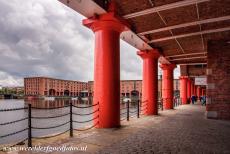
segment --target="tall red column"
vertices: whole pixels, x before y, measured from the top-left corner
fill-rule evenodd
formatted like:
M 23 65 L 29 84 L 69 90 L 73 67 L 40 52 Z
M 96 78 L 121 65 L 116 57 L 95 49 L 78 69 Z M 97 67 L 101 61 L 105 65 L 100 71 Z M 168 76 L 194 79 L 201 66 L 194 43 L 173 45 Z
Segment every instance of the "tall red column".
M 188 77 L 186 76 L 181 76 L 180 79 L 180 96 L 182 103 L 183 104 L 187 104 L 187 81 Z
M 144 112 L 145 115 L 157 115 L 158 113 L 158 103 L 157 105 L 158 99 L 158 59 L 160 55 L 159 54 L 157 50 L 153 49 L 154 50 L 142 51 L 138 51 L 137 53 L 143 60 L 143 72 L 142 91 L 142 101 L 144 105 L 145 103 L 147 107 L 145 111 Z
M 194 83 L 194 95 L 197 96 L 197 89 L 196 91 L 197 87 Z
M 197 93 L 198 99 L 199 99 L 201 95 L 200 86 L 197 86 Z
M 188 78 L 187 83 L 187 99 L 189 99 L 190 101 L 191 95 L 191 80 L 192 79 Z
M 100 116 L 94 122 L 98 128 L 105 128 L 120 127 L 120 33 L 125 30 L 126 27 L 122 20 L 117 17 L 114 12 L 110 12 L 105 14 L 91 18 L 83 20 L 83 24 L 92 30 L 95 34 L 95 41 L 94 64 L 94 93 L 93 104 L 99 104 L 99 113 L 95 113 L 95 116 Z M 97 110 L 98 106 L 95 106 Z
M 191 96 L 194 95 L 194 82 L 195 81 L 191 80 Z
M 163 64 L 159 67 L 161 67 L 163 71 L 162 86 L 162 93 L 163 103 L 164 109 L 173 109 L 173 89 L 174 91 L 173 86 L 173 71 L 175 67 L 176 69 L 176 65 L 174 64 Z

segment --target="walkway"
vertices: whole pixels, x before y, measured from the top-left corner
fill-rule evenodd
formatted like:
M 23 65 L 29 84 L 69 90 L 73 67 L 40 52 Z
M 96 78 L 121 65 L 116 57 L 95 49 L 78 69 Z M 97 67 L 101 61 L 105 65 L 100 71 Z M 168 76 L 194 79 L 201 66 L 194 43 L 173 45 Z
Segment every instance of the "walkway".
M 87 151 L 78 153 L 85 153 L 128 154 L 138 153 L 143 154 L 162 153 L 179 153 L 183 154 L 206 153 L 223 153 L 230 154 L 230 121 L 208 120 L 204 116 L 205 107 L 198 105 L 184 105 L 172 110 L 160 112 L 160 116 L 153 116 L 143 117 L 139 119 L 133 119 L 129 122 L 124 122 L 122 129 L 106 129 L 92 130 L 86 133 L 76 134 L 74 138 L 59 139 L 58 141 L 53 141 L 55 146 L 56 145 L 60 146 L 64 144 L 68 146 L 83 146 L 87 145 Z M 52 141 L 45 141 L 50 145 L 52 146 Z M 74 153 L 73 151 L 68 153 Z

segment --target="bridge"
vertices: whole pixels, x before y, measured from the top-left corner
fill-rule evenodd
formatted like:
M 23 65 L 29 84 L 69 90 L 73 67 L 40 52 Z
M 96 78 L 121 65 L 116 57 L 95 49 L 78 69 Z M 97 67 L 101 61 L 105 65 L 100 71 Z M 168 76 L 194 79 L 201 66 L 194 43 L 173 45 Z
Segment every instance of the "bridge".
M 230 73 L 229 69 L 230 61 L 230 41 L 230 3 L 226 0 L 164 0 L 166 1 L 140 0 L 136 1 L 126 0 L 59 0 L 60 2 L 86 17 L 81 23 L 95 33 L 95 51 L 94 79 L 95 83 L 94 96 L 94 103 L 100 102 L 99 123 L 97 128 L 111 128 L 120 126 L 119 114 L 120 64 L 120 39 L 125 41 L 137 49 L 137 54 L 143 61 L 143 74 L 142 101 L 147 105 L 147 109 L 144 114 L 147 115 L 158 115 L 157 102 L 157 82 L 158 62 L 161 63 L 161 68 L 163 71 L 162 94 L 164 109 L 173 109 L 173 70 L 178 64 L 181 70 L 180 83 L 180 96 L 182 100 L 182 104 L 187 104 L 192 95 L 207 95 L 206 117 L 218 119 L 230 119 L 230 97 L 229 93 L 230 87 Z M 207 78 L 207 83 L 203 85 L 198 85 L 194 83 L 199 77 L 203 77 Z

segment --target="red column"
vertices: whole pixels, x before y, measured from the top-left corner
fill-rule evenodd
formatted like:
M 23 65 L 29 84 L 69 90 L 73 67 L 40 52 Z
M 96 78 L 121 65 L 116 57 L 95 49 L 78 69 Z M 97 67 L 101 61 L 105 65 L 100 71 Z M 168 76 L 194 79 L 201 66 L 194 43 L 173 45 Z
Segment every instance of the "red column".
M 194 82 L 195 81 L 191 80 L 191 96 L 194 95 Z
M 191 95 L 191 80 L 192 79 L 188 78 L 187 83 L 187 99 L 189 99 L 190 101 Z
M 194 95 L 197 96 L 197 90 L 196 92 L 197 87 L 194 82 Z
M 154 50 L 144 51 L 138 51 L 137 53 L 143 60 L 143 72 L 142 91 L 142 101 L 144 105 L 145 103 L 147 107 L 144 113 L 146 115 L 157 115 L 158 113 L 158 103 L 157 105 L 158 99 L 158 75 L 157 77 L 158 71 L 158 59 L 160 55 L 159 54 L 157 50 L 153 49 Z
M 202 91 L 201 95 L 204 96 L 205 96 L 205 90 L 206 89 L 202 88 Z
M 104 14 L 91 18 L 83 20 L 83 24 L 92 30 L 95 34 L 95 41 L 94 64 L 94 93 L 93 104 L 99 103 L 99 107 L 99 113 L 95 113 L 94 117 L 95 115 L 100 117 L 94 121 L 98 128 L 105 128 L 120 127 L 120 33 L 126 29 L 125 25 L 122 20 L 118 19 L 118 17 L 112 12 Z M 95 106 L 97 110 L 98 106 Z
M 163 64 L 159 67 L 161 67 L 163 71 L 162 86 L 162 93 L 163 103 L 164 109 L 173 109 L 173 89 L 174 91 L 173 86 L 173 71 L 175 67 L 176 69 L 176 65 L 174 64 Z
M 180 79 L 180 95 L 182 102 L 182 104 L 187 104 L 187 81 L 188 77 L 186 76 L 181 76 Z
M 198 99 L 199 99 L 201 95 L 200 86 L 197 86 L 197 93 Z

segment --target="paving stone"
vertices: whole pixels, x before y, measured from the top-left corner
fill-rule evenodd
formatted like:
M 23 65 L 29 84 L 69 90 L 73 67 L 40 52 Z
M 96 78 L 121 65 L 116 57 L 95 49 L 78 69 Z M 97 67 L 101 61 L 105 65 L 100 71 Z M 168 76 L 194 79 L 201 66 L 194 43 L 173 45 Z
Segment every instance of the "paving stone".
M 60 137 L 34 142 L 46 146 L 46 145 L 59 146 L 63 145 L 80 146 L 86 146 L 88 147 L 86 152 L 76 151 L 64 152 L 70 154 L 77 153 L 94 154 L 154 154 L 205 154 L 213 153 L 220 154 L 230 154 L 230 121 L 226 121 L 206 119 L 204 115 L 205 111 L 205 107 L 198 105 L 183 105 L 173 110 L 161 111 L 159 116 L 143 116 L 138 119 L 132 118 L 129 122 L 123 121 L 121 128 L 109 129 L 95 129 L 84 132 L 74 132 L 74 137 L 69 139 L 68 133 Z M 18 152 L 23 153 L 35 153 L 33 152 Z M 53 154 L 58 154 L 58 152 L 53 152 Z

